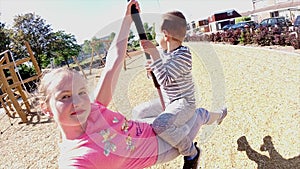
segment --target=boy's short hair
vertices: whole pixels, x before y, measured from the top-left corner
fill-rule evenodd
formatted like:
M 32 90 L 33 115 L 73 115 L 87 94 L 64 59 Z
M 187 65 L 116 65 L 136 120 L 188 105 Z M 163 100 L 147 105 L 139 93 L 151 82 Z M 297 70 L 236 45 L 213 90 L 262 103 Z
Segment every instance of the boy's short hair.
M 182 42 L 184 40 L 186 33 L 187 28 L 187 24 L 185 16 L 179 11 L 171 11 L 173 12 L 168 12 L 164 14 L 163 14 L 162 18 L 161 31 L 165 30 L 168 31 L 173 38 Z

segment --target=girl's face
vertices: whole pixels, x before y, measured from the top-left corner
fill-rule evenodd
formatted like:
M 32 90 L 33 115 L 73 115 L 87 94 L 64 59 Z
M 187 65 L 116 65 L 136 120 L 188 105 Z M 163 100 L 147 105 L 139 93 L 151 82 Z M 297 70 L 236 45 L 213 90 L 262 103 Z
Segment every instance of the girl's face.
M 91 110 L 90 99 L 88 95 L 88 91 L 86 87 L 86 82 L 80 75 L 72 73 L 67 73 L 69 74 L 64 74 L 58 75 L 57 79 L 52 82 L 47 91 L 51 91 L 50 94 L 49 100 L 50 112 L 52 113 L 54 120 L 62 126 L 75 126 L 84 125 Z

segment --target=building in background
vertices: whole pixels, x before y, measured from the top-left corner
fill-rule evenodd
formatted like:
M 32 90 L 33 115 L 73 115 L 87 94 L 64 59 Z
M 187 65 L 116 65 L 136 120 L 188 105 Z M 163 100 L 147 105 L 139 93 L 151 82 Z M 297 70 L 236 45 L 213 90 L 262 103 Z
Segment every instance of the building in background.
M 188 28 L 190 28 L 189 31 L 191 33 L 196 33 L 215 32 L 221 30 L 223 26 L 227 25 L 228 24 L 234 24 L 235 22 L 235 18 L 241 17 L 241 16 L 237 11 L 233 10 L 228 10 L 226 11 L 215 13 L 210 16 L 206 19 L 201 19 L 197 21 L 193 21 L 189 24 Z
M 192 21 L 190 26 L 194 33 L 199 32 L 203 32 L 201 33 L 208 32 L 209 32 L 209 23 L 208 19 L 201 19 L 197 21 Z
M 208 18 L 209 24 L 209 28 L 210 32 L 214 32 L 222 29 L 222 27 L 228 24 L 235 24 L 235 18 L 241 17 L 241 16 L 237 11 L 233 10 L 228 10 L 223 12 L 215 13 L 211 16 Z
M 253 10 L 241 14 L 244 16 L 251 16 L 252 20 L 259 22 L 264 19 L 266 18 L 275 17 L 284 17 L 289 20 L 293 22 L 300 13 L 300 0 L 252 0 L 253 6 Z
M 189 34 L 195 34 L 209 32 L 215 32 L 221 30 L 224 25 L 231 24 L 235 24 L 235 19 L 241 17 L 241 16 L 246 17 L 251 17 L 251 20 L 260 23 L 263 19 L 273 17 L 284 17 L 293 23 L 298 15 L 300 15 L 300 0 L 252 0 L 253 7 L 252 5 L 253 10 L 245 12 L 239 13 L 234 10 L 229 10 L 213 14 L 206 19 L 202 19 L 189 23 Z

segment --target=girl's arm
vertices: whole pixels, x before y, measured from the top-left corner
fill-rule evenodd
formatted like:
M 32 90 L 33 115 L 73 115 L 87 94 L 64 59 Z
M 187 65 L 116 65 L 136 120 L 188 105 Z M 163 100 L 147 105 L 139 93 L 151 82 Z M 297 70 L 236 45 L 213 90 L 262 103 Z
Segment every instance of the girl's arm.
M 131 7 L 134 3 L 139 11 L 139 6 L 137 2 L 134 0 L 132 0 L 128 3 L 127 8 L 126 15 L 123 20 L 119 31 L 111 45 L 109 52 L 108 52 L 106 64 L 98 84 L 95 91 L 96 96 L 95 101 L 97 101 L 106 106 L 110 103 L 111 100 L 119 77 L 120 71 L 122 67 L 127 47 L 128 35 L 129 35 L 130 27 L 132 22 L 131 13 Z

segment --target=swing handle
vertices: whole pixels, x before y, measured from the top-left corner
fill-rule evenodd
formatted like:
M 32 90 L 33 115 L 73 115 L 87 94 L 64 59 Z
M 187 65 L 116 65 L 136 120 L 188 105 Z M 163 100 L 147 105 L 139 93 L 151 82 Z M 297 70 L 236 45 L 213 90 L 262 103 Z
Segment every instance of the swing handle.
M 131 8 L 131 15 L 134 22 L 136 26 L 137 31 L 139 35 L 140 40 L 147 40 L 147 37 L 144 29 L 143 24 L 140 17 L 138 10 L 136 9 L 136 5 L 132 5 Z M 146 54 L 146 58 L 149 59 L 151 59 L 150 55 L 148 53 L 144 53 Z

